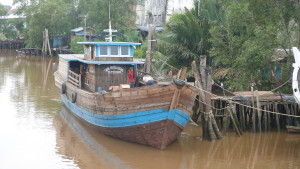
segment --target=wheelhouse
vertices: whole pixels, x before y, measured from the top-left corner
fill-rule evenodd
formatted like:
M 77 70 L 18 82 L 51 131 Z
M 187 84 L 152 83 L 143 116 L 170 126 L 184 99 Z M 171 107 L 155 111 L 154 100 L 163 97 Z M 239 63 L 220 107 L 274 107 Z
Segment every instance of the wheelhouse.
M 66 68 L 61 70 L 65 70 L 65 72 L 60 72 L 67 78 L 69 82 L 82 89 L 92 92 L 100 92 L 104 90 L 108 91 L 115 87 L 125 84 L 129 84 L 128 79 L 128 73 L 129 69 L 133 69 L 134 77 L 138 77 L 138 71 L 145 62 L 137 61 L 133 58 L 135 46 L 140 45 L 140 43 L 116 42 L 80 42 L 78 43 L 84 45 L 84 55 L 60 55 L 60 67 L 64 66 Z M 135 78 L 137 83 L 138 79 L 139 78 Z

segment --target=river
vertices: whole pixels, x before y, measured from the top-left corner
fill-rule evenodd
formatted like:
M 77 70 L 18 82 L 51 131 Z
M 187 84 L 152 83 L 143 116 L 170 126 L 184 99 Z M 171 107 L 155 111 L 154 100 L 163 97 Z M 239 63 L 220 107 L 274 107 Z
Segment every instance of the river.
M 289 134 L 285 131 L 256 134 L 247 131 L 243 136 L 239 137 L 231 130 L 223 139 L 212 142 L 201 140 L 201 128 L 190 123 L 174 143 L 169 146 L 166 150 L 162 151 L 149 147 L 121 141 L 99 134 L 79 121 L 66 110 L 59 97 L 60 92 L 54 85 L 53 73 L 58 67 L 58 58 L 45 58 L 38 56 L 18 56 L 14 51 L 6 50 L 0 50 L 0 128 L 0 169 L 98 169 L 191 169 L 231 169 L 235 168 L 256 169 L 295 169 L 300 168 L 300 134 Z

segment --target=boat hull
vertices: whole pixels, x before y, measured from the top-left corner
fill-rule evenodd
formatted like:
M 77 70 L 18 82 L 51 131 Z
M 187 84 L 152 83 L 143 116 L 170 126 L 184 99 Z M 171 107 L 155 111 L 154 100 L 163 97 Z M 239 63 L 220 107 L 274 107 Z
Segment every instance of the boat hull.
M 175 109 L 170 111 L 166 109 L 158 109 L 141 112 L 137 112 L 131 113 L 124 115 L 114 115 L 110 116 L 100 115 L 89 112 L 79 107 L 66 98 L 64 95 L 61 95 L 62 100 L 69 110 L 78 118 L 101 133 L 109 136 L 123 140 L 145 145 L 151 146 L 160 149 L 165 149 L 167 145 L 175 141 L 177 137 L 181 132 L 186 125 L 189 119 L 189 115 L 179 110 Z
M 156 85 L 132 88 L 128 89 L 123 89 L 106 93 L 100 93 L 88 91 L 86 89 L 80 88 L 70 83 L 66 77 L 58 71 L 54 74 L 55 80 L 55 84 L 62 92 L 61 97 L 66 107 L 82 121 L 96 129 L 101 133 L 123 140 L 150 146 L 165 150 L 166 146 L 174 141 L 186 125 L 190 117 L 196 96 L 199 92 L 190 86 L 184 86 L 179 89 L 173 84 Z

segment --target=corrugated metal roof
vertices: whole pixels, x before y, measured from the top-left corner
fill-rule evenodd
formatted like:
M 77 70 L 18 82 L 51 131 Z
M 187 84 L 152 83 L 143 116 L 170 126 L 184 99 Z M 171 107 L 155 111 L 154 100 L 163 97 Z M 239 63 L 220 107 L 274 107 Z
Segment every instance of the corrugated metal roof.
M 79 28 L 75 28 L 70 31 L 72 32 L 77 32 L 84 31 L 84 27 L 77 27 Z M 93 29 L 90 27 L 85 28 L 88 30 L 89 29 Z
M 214 69 L 212 73 L 214 78 L 217 79 L 222 79 L 226 76 L 230 69 L 228 68 L 221 68 L 219 69 Z

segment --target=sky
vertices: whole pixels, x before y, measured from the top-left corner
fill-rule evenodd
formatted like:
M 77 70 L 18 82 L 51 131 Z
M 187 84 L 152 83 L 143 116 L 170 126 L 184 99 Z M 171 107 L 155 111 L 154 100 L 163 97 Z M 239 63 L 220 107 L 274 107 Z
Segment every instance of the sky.
M 0 3 L 4 5 L 7 5 L 12 6 L 13 0 L 0 0 Z

